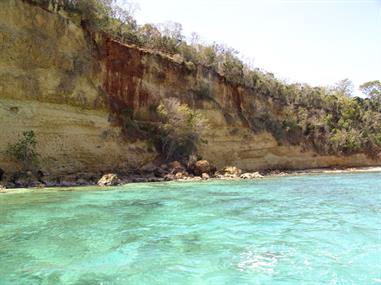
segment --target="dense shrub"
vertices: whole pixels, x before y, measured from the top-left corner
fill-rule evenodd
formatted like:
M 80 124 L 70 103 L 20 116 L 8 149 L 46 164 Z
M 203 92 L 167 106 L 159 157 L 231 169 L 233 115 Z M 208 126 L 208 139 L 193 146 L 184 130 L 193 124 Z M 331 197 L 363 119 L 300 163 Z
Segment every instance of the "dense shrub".
M 371 99 L 364 99 L 353 97 L 349 97 L 340 90 L 323 90 L 315 94 L 315 100 L 308 95 L 295 98 L 297 103 L 291 99 L 284 116 L 295 121 L 303 130 L 303 134 L 310 143 L 314 146 L 317 151 L 324 153 L 340 153 L 349 154 L 361 151 L 371 150 L 372 154 L 377 150 L 381 150 L 381 146 L 380 142 L 377 138 L 381 136 L 381 115 L 379 111 L 379 103 L 375 102 Z
M 10 158 L 15 160 L 20 163 L 25 170 L 32 170 L 38 163 L 38 154 L 36 150 L 37 142 L 34 131 L 27 131 L 22 133 L 22 137 L 19 141 L 13 144 L 9 144 L 6 153 Z
M 207 122 L 200 113 L 191 109 L 186 105 L 180 103 L 177 99 L 171 98 L 173 99 L 166 99 L 159 105 L 157 110 L 160 116 L 162 125 L 159 127 L 161 152 L 166 160 L 181 159 L 186 158 L 197 153 L 200 144 L 205 142 L 202 138 L 202 134 L 205 129 Z

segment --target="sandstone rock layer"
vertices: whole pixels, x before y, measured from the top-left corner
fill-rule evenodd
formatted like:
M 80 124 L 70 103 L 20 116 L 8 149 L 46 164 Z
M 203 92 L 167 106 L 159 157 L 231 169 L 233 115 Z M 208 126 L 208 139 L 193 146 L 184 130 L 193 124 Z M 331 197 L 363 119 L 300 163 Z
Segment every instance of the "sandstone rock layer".
M 256 131 L 256 121 L 252 119 L 256 112 L 265 111 L 276 118 L 280 107 L 272 98 L 245 88 L 227 83 L 223 77 L 203 67 L 189 69 L 185 63 L 177 62 L 166 56 L 116 42 L 87 32 L 75 17 L 33 6 L 20 0 L 2 0 L 0 4 L 0 168 L 9 173 L 18 169 L 19 165 L 4 154 L 8 144 L 16 143 L 23 131 L 34 130 L 38 141 L 38 151 L 41 155 L 40 164 L 43 171 L 49 173 L 74 173 L 80 171 L 109 172 L 136 169 L 154 160 L 157 155 L 149 141 L 136 137 L 130 137 L 121 131 L 121 116 L 127 112 L 135 121 L 155 121 L 155 115 L 153 111 L 163 98 L 174 97 L 194 108 L 199 109 L 209 121 L 209 127 L 204 136 L 208 143 L 201 147 L 201 156 L 219 168 L 231 165 L 246 170 L 275 169 L 296 169 L 341 166 L 369 166 L 381 164 L 378 157 L 370 158 L 363 154 L 348 156 L 322 156 L 301 147 L 278 143 L 268 131 Z

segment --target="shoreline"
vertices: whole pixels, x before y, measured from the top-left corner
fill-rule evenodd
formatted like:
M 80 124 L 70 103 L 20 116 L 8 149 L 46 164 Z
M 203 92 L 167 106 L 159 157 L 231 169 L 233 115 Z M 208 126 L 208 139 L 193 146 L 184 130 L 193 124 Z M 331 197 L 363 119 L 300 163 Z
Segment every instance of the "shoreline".
M 381 166 L 375 166 L 373 167 L 359 167 L 337 168 L 322 168 L 298 170 L 275 170 L 264 172 L 254 172 L 261 174 L 261 177 L 251 178 L 247 179 L 238 177 L 214 177 L 207 179 L 203 179 L 200 177 L 188 177 L 184 179 L 164 180 L 165 179 L 152 181 L 146 177 L 142 176 L 140 178 L 130 181 L 127 179 L 123 180 L 120 184 L 111 186 L 100 186 L 96 184 L 76 185 L 60 186 L 26 187 L 20 188 L 0 188 L 0 194 L 9 193 L 19 193 L 32 192 L 38 190 L 48 190 L 63 189 L 61 191 L 78 191 L 85 190 L 89 187 L 94 187 L 106 191 L 111 187 L 125 186 L 131 184 L 174 182 L 181 182 L 179 183 L 189 182 L 224 181 L 242 181 L 259 180 L 267 178 L 314 175 L 325 174 L 335 174 L 364 173 L 381 172 Z
M 316 174 L 320 174 L 351 173 L 358 173 L 377 172 L 381 172 L 381 166 L 373 166 L 371 167 L 359 167 L 337 168 L 316 168 L 300 170 L 289 170 L 281 171 L 283 174 L 288 175 L 305 175 Z M 270 176 L 278 176 L 280 175 L 274 174 Z

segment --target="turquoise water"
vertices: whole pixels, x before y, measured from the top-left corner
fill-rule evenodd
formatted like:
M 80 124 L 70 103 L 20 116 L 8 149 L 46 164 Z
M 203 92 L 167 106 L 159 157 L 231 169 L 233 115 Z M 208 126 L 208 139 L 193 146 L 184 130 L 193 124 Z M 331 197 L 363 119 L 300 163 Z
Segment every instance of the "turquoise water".
M 258 181 L 144 184 L 129 185 L 108 191 L 58 191 L 47 190 L 38 192 L 0 194 L 0 284 L 32 285 L 37 284 L 148 284 L 346 284 L 381 284 L 381 173 L 324 175 L 297 177 L 271 178 Z

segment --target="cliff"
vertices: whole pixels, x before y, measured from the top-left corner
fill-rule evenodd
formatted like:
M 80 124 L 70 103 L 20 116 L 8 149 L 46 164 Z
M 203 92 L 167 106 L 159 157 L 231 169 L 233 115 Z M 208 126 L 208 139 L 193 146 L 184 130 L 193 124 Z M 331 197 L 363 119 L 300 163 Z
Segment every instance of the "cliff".
M 37 150 L 40 155 L 40 166 L 43 172 L 61 174 L 81 172 L 129 171 L 154 160 L 158 155 L 148 140 L 122 131 L 119 117 L 125 112 L 129 112 L 135 121 L 150 122 L 156 120 L 153 111 L 163 99 L 174 97 L 203 113 L 209 122 L 209 130 L 203 134 L 208 143 L 201 146 L 200 154 L 219 167 L 234 165 L 247 170 L 272 169 L 296 169 L 341 166 L 363 166 L 380 165 L 379 157 L 369 157 L 361 153 L 348 156 L 323 156 L 301 145 L 279 142 L 266 128 L 266 122 L 256 121 L 256 114 L 260 112 L 276 118 L 282 105 L 270 96 L 257 94 L 251 89 L 229 83 L 220 75 L 202 66 L 195 67 L 161 54 L 122 44 L 98 35 L 91 35 L 72 17 L 25 3 L 20 0 L 2 0 L 0 7 L 0 167 L 7 172 L 14 172 L 20 167 L 4 153 L 8 145 L 17 141 L 23 131 L 33 130 L 38 141 Z
M 49 173 L 71 173 L 79 171 L 108 171 L 120 168 L 125 169 L 153 159 L 156 154 L 148 152 L 145 142 L 126 143 L 120 136 L 120 128 L 110 124 L 107 97 L 103 89 L 103 76 L 102 63 L 98 61 L 95 49 L 83 29 L 63 16 L 20 1 L 7 0 L 0 2 L 0 123 L 1 127 L 0 138 L 0 167 L 7 172 L 15 171 L 19 166 L 3 153 L 8 144 L 16 142 L 24 130 L 34 130 L 38 141 L 37 150 L 41 155 L 40 160 L 42 169 Z

